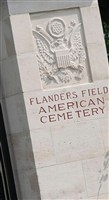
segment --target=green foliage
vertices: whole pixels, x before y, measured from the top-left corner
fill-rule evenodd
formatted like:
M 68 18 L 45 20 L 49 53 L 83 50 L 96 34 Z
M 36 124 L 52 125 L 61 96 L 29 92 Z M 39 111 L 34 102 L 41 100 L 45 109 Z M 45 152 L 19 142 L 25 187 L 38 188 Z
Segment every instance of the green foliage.
M 103 25 L 105 38 L 106 45 L 108 57 L 109 60 L 109 24 L 106 24 L 104 21 Z

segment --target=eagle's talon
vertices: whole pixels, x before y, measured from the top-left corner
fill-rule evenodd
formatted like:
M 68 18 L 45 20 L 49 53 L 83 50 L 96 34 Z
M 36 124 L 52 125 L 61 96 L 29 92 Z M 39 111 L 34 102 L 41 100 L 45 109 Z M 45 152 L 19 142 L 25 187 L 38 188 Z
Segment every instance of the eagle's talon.
M 78 69 L 81 73 L 83 71 L 84 67 L 83 65 L 79 64 L 78 67 Z
M 71 62 L 71 68 L 76 69 L 78 69 L 78 67 L 76 63 L 72 61 Z

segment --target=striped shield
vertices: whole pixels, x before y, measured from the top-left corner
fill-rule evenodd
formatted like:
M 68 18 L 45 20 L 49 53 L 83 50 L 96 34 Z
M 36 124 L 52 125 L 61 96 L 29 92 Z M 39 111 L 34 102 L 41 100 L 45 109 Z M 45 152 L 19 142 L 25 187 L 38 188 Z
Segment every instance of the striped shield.
M 60 50 L 62 49 L 58 50 L 56 50 L 55 53 L 57 64 L 58 68 L 66 68 L 71 66 L 70 57 L 69 50 L 67 49 L 62 50 L 64 49 Z

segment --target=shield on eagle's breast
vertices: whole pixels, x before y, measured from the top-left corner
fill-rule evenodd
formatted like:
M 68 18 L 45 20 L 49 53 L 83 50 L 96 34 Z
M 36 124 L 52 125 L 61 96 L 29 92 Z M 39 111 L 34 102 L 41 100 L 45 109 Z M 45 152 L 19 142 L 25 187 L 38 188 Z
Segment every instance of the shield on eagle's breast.
M 69 50 L 67 49 L 62 50 L 60 49 L 61 50 L 56 50 L 55 53 L 56 60 L 58 68 L 64 68 L 64 69 L 71 66 L 71 64 Z

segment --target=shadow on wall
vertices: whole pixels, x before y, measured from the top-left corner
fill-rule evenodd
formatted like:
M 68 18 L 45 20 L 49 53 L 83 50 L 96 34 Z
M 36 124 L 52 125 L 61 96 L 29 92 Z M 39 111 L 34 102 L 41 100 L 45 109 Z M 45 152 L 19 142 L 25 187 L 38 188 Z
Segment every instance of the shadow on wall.
M 12 163 L 14 175 L 15 175 L 16 189 L 18 191 L 19 199 L 36 199 L 40 200 L 40 194 L 38 180 L 35 163 L 33 153 L 33 149 L 31 139 L 31 134 L 29 128 L 29 122 L 28 122 L 23 93 L 21 81 L 19 72 L 19 68 L 17 59 L 16 55 L 12 55 L 12 59 L 7 59 L 3 61 L 1 68 L 1 87 L 3 98 L 1 96 L 1 103 L 3 114 L 5 125 L 8 144 L 10 151 L 11 163 Z M 15 54 L 15 50 L 13 44 L 12 47 L 12 53 Z M 0 134 L 4 134 L 2 133 L 0 132 Z M 19 187 L 20 184 L 20 189 Z
M 41 199 L 40 194 L 38 180 L 35 164 L 33 153 L 33 149 L 32 146 L 30 133 L 29 129 L 27 116 L 25 108 L 24 97 L 23 99 L 23 94 L 19 94 L 12 97 L 9 97 L 5 99 L 2 103 L 2 109 L 4 112 L 4 121 L 6 125 L 6 132 L 8 144 L 10 152 L 11 161 L 13 168 L 14 175 L 16 186 L 16 190 L 18 194 L 18 199 L 31 199 L 35 200 L 36 199 L 40 200 Z M 16 129 L 16 133 L 15 131 L 14 133 L 14 129 Z M 17 129 L 20 129 L 18 133 Z

